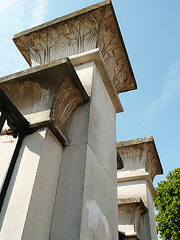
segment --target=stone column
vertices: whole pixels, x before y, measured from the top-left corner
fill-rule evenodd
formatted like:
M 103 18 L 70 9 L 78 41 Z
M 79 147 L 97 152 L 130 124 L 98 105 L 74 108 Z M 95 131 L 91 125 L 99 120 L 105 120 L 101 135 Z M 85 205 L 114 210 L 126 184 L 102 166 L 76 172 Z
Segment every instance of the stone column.
M 8 239 L 19 239 L 28 240 L 32 239 L 45 240 L 81 240 L 102 239 L 106 240 L 117 239 L 117 182 L 116 175 L 117 167 L 116 144 L 116 113 L 124 111 L 118 97 L 118 93 L 128 91 L 137 87 L 116 19 L 112 5 L 110 1 L 106 1 L 57 19 L 15 35 L 13 40 L 31 67 L 30 69 L 19 74 L 1 79 L 0 86 L 27 118 L 31 127 L 38 131 L 24 139 L 22 151 L 19 156 L 21 162 L 29 163 L 29 156 L 24 154 L 25 149 L 34 156 L 30 157 L 37 165 L 33 171 L 33 176 L 26 180 L 31 185 L 27 187 L 16 184 L 18 193 L 15 197 L 10 193 L 15 187 L 9 190 L 10 194 L 7 204 L 12 199 L 12 206 L 19 206 L 16 215 L 21 221 L 20 225 L 14 220 Z M 2 220 L 3 233 L 6 233 L 12 215 L 12 208 L 5 206 L 3 220 L 9 211 L 7 221 Z M 26 189 L 28 195 L 25 204 L 20 198 L 22 188 Z M 12 97 L 11 92 L 16 87 L 19 95 Z M 23 174 L 27 174 L 27 168 L 22 170 Z M 23 217 L 21 207 L 22 201 L 24 210 Z M 69 57 L 70 61 L 68 59 L 62 60 L 61 57 Z M 23 176 L 18 182 L 23 182 Z M 9 83 L 14 83 L 13 88 Z M 18 169 L 17 176 L 21 173 Z
M 121 157 L 124 163 L 124 168 L 118 171 L 117 175 L 118 187 L 118 209 L 119 215 L 118 219 L 119 231 L 125 232 L 127 239 L 142 239 L 153 240 L 157 239 L 157 234 L 155 217 L 154 210 L 153 198 L 156 194 L 154 187 L 152 182 L 155 176 L 163 173 L 161 164 L 158 155 L 154 141 L 152 137 L 143 138 L 132 140 L 117 143 L 117 150 Z
M 75 110 L 81 105 L 88 102 L 88 96 L 83 87 L 73 67 L 68 59 L 62 59 L 49 64 L 49 63 L 21 72 L 1 78 L 0 87 L 30 122 L 30 127 L 34 129 L 34 133 L 25 137 L 23 141 L 13 173 L 3 205 L 0 216 L 0 224 L 1 228 L 0 235 L 0 239 L 48 239 L 50 233 L 53 215 L 63 151 L 64 147 L 68 144 L 65 134 L 66 127 L 68 120 Z M 0 139 L 0 144 L 2 168 L 0 174 L 1 186 L 2 186 L 11 157 L 15 147 L 16 141 L 11 135 L 6 135 L 7 131 L 5 128 Z

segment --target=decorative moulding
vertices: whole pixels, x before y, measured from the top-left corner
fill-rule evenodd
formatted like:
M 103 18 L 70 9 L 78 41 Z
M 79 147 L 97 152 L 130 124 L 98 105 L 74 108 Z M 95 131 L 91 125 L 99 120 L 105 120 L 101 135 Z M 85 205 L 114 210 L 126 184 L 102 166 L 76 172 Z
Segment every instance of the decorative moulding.
M 121 170 L 123 175 L 132 176 L 132 174 L 139 175 L 146 172 L 150 174 L 149 175 L 152 181 L 156 175 L 162 174 L 163 172 L 161 164 L 156 147 L 154 141 L 153 137 L 144 137 L 146 138 L 141 138 L 133 140 L 118 142 L 117 145 L 117 150 L 121 157 L 124 163 L 124 168 Z
M 88 96 L 81 83 L 69 59 L 61 59 L 38 66 L 10 75 L 0 78 L 0 87 L 9 98 L 30 123 L 30 127 L 37 128 L 44 126 L 48 126 L 63 144 L 68 144 L 64 136 L 67 122 L 74 110 L 82 104 L 88 101 Z
M 48 22 L 15 35 L 13 39 L 16 45 L 30 66 L 35 66 L 65 57 L 68 57 L 94 49 L 99 47 L 112 81 L 117 93 L 123 92 L 135 89 L 137 88 L 136 83 L 124 44 L 111 1 L 107 0 L 102 2 L 81 10 Z

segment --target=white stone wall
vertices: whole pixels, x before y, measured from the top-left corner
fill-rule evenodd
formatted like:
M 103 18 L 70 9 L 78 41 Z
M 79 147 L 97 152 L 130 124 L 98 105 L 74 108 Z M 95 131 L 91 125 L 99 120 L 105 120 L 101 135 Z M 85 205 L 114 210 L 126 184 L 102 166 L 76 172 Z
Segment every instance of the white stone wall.
M 24 138 L 13 174 L 3 206 L 0 216 L 0 224 L 1 228 L 0 235 L 0 239 L 4 240 L 9 239 L 13 240 L 28 239 L 34 239 L 43 240 L 48 239 L 50 229 L 55 197 L 61 159 L 62 149 L 57 141 L 47 129 L 42 129 Z M 8 154 L 9 149 L 5 148 Z

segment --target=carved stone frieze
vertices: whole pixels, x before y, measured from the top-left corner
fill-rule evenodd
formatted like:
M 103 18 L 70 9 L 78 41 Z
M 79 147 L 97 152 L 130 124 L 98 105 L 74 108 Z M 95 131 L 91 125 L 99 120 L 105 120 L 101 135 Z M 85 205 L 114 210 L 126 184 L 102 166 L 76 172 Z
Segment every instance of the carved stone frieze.
M 143 149 L 142 147 L 138 147 L 135 149 L 132 147 L 127 148 L 126 146 L 126 148 L 119 150 L 120 155 L 122 158 L 124 162 L 125 159 L 125 166 L 124 170 L 126 170 L 127 169 L 132 171 L 136 171 L 140 168 L 142 168 L 141 164 L 140 164 L 143 160 L 142 156 L 143 158 Z
M 101 5 L 94 5 L 94 7 L 88 8 L 59 19 L 52 21 L 21 33 L 14 36 L 13 40 L 29 64 L 31 66 L 35 66 L 65 57 L 67 57 L 94 49 L 99 48 L 102 54 L 103 58 L 111 77 L 111 79 L 118 93 L 134 89 L 136 88 L 136 84 L 123 41 L 116 19 L 112 5 L 109 1 L 105 1 L 105 3 Z
M 102 12 L 98 10 L 97 14 L 89 13 L 84 17 L 80 16 L 74 19 L 69 20 L 68 22 L 64 22 L 54 26 L 51 26 L 39 32 L 35 32 L 29 35 L 22 36 L 19 40 L 22 43 L 30 58 L 28 61 L 31 66 L 35 66 L 44 63 L 77 54 L 96 48 L 98 35 L 100 27 L 104 13 L 100 13 Z
M 117 150 L 121 157 L 124 163 L 124 167 L 121 171 L 126 171 L 137 172 L 141 171 L 148 172 L 152 182 L 155 176 L 163 173 L 162 168 L 156 148 L 153 137 L 145 137 L 147 138 L 142 138 L 133 140 L 125 141 L 117 143 Z

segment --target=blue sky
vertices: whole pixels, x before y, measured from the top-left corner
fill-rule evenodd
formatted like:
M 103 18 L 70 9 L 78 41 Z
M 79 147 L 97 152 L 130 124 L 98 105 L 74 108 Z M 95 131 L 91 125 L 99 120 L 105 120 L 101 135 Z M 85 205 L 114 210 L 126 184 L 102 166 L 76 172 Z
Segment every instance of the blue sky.
M 157 147 L 164 171 L 164 175 L 155 178 L 155 183 L 164 179 L 169 170 L 180 167 L 180 142 L 179 138 L 180 128 L 180 113 L 179 109 L 180 103 L 180 13 L 180 0 L 160 0 L 156 1 L 134 0 L 112 0 L 116 14 L 123 37 L 138 86 L 137 90 L 121 94 L 119 95 L 124 108 L 124 113 L 117 114 L 117 141 L 132 139 L 148 136 L 153 136 Z M 77 1 L 71 0 L 7 0 L 0 0 L 0 76 L 6 75 L 28 68 L 27 64 L 11 40 L 14 34 L 34 26 L 88 6 L 100 1 L 95 0 Z

